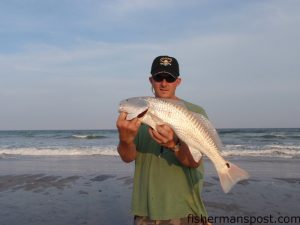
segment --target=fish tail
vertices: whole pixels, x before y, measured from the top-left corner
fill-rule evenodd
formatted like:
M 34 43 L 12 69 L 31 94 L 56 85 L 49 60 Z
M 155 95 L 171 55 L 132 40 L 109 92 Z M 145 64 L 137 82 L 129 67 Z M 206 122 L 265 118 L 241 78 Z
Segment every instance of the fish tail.
M 244 170 L 240 168 L 232 163 L 226 162 L 226 165 L 222 168 L 218 170 L 217 170 L 222 188 L 225 193 L 228 193 L 233 186 L 238 182 L 249 178 L 249 174 Z

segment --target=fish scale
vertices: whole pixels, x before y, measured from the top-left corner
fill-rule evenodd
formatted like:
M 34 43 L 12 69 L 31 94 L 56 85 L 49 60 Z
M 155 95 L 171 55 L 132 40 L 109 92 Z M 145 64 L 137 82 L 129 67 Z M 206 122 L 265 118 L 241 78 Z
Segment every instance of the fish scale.
M 171 127 L 182 142 L 186 143 L 195 161 L 198 161 L 200 155 L 205 154 L 212 162 L 216 169 L 220 179 L 222 189 L 226 193 L 240 180 L 248 179 L 249 177 L 248 173 L 232 163 L 228 162 L 222 157 L 220 153 L 222 145 L 220 139 L 216 130 L 207 118 L 199 114 L 196 114 L 187 110 L 182 101 L 169 99 L 165 99 L 150 97 L 136 97 L 121 101 L 119 111 L 128 113 L 126 119 L 130 120 L 134 118 L 139 118 L 143 124 L 144 123 L 155 129 L 157 125 L 165 124 Z

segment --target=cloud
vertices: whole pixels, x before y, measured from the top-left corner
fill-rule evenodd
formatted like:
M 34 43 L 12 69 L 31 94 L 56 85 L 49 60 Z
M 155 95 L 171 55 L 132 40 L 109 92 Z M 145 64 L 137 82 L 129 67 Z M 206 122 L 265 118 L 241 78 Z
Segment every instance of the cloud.
M 45 26 L 41 31 L 44 35 L 53 32 L 54 41 L 47 38 L 38 39 L 29 37 L 13 51 L 0 53 L 0 100 L 3 106 L 1 124 L 9 128 L 14 121 L 19 121 L 23 128 L 40 128 L 55 127 L 76 128 L 77 124 L 66 118 L 71 113 L 73 121 L 78 121 L 85 115 L 85 127 L 81 122 L 77 128 L 113 127 L 118 101 L 126 97 L 151 94 L 147 78 L 149 74 L 151 62 L 156 55 L 169 54 L 178 58 L 183 79 L 183 83 L 178 92 L 181 97 L 204 106 L 218 127 L 275 126 L 291 125 L 300 112 L 296 97 L 300 95 L 298 86 L 300 66 L 298 62 L 300 49 L 299 40 L 300 32 L 297 28 L 300 21 L 298 13 L 299 4 L 292 1 L 253 1 L 247 3 L 232 1 L 230 7 L 209 1 L 193 2 L 193 6 L 177 1 L 170 6 L 170 1 L 162 1 L 160 9 L 156 9 L 157 1 L 137 1 L 135 5 L 128 1 L 112 1 L 100 2 L 90 1 L 92 5 L 83 7 L 78 14 L 83 15 L 78 20 L 70 22 L 75 17 L 73 13 L 82 6 L 81 1 L 75 1 L 73 8 L 68 10 L 68 15 L 65 21 L 61 12 L 68 6 L 69 1 L 63 1 L 59 12 L 54 15 L 43 15 L 39 25 L 31 23 L 31 19 L 37 17 L 38 13 L 30 17 L 26 13 L 15 19 L 15 31 L 20 32 L 21 20 L 25 17 L 24 24 L 28 23 L 27 31 L 34 32 L 34 28 Z M 161 12 L 173 9 L 173 12 L 166 21 L 166 14 Z M 55 24 L 51 24 L 51 18 L 56 15 Z M 21 118 L 25 113 L 26 121 L 20 122 Z M 271 120 L 270 115 L 280 119 Z M 37 112 L 31 116 L 30 111 Z M 40 120 L 34 120 L 37 115 Z M 99 118 L 100 113 L 104 119 Z M 54 120 L 51 115 L 56 115 Z

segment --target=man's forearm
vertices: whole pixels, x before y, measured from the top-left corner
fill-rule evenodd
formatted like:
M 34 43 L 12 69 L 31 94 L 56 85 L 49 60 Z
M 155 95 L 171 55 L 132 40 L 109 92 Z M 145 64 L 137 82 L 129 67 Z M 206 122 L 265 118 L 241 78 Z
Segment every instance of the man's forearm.
M 124 162 L 131 162 L 136 159 L 137 153 L 136 146 L 133 142 L 129 143 L 123 142 L 120 141 L 118 147 L 118 152 L 121 158 Z

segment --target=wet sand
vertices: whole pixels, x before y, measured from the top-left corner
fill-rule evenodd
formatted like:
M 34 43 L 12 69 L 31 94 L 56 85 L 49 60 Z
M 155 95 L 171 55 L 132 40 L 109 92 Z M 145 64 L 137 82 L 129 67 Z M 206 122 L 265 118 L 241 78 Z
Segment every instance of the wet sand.
M 116 156 L 83 156 L 79 157 L 1 157 L 0 162 L 0 225 L 77 225 L 81 224 L 102 225 L 118 224 L 123 225 L 132 224 L 132 215 L 130 215 L 130 206 L 134 163 L 125 164 Z M 241 159 L 232 161 L 248 171 L 252 177 L 248 180 L 240 182 L 227 195 L 222 192 L 216 172 L 209 161 L 205 160 L 206 176 L 202 196 L 205 202 L 209 215 L 214 217 L 221 216 L 235 217 L 240 216 L 251 216 L 260 217 L 270 215 L 276 219 L 281 216 L 287 217 L 300 216 L 299 208 L 300 196 L 300 160 L 287 159 L 277 160 L 272 159 L 264 160 Z M 255 224 L 271 224 L 269 223 L 251 223 Z M 284 224 L 298 224 L 290 222 Z M 228 223 L 232 224 L 244 224 L 242 223 Z M 218 222 L 214 224 L 225 224 Z

